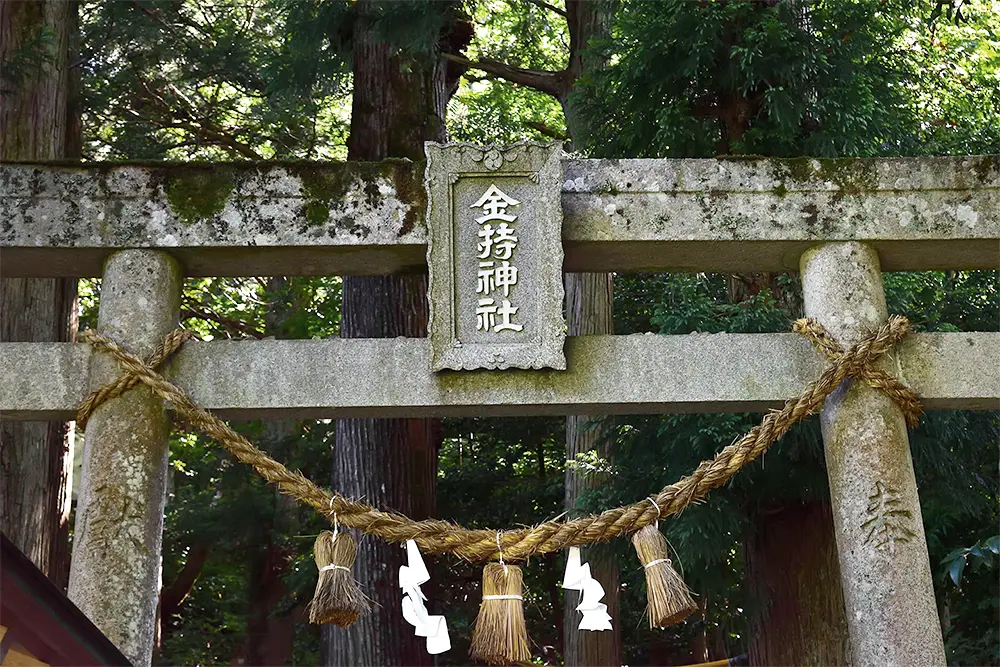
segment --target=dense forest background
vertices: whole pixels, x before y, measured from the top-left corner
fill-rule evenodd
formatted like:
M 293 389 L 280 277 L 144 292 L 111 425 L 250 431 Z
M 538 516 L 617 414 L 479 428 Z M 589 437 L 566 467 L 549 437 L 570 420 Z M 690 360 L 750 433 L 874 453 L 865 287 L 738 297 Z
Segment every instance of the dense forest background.
M 84 160 L 303 160 L 415 158 L 424 137 L 502 144 L 522 139 L 564 140 L 579 157 L 708 157 L 734 155 L 853 157 L 1000 153 L 1000 4 L 994 0 L 931 1 L 627 0 L 356 0 L 141 0 L 97 2 L 79 1 L 71 64 Z M 171 474 L 164 540 L 158 664 L 340 664 L 346 649 L 303 618 L 316 579 L 311 546 L 324 521 L 279 495 L 201 436 L 178 430 L 171 441 Z M 678 626 L 650 632 L 642 618 L 645 603 L 641 569 L 625 540 L 603 555 L 620 573 L 620 664 L 679 664 L 740 655 L 773 656 L 773 642 L 794 635 L 795 613 L 808 614 L 822 602 L 792 597 L 780 578 L 804 576 L 823 599 L 840 595 L 825 559 L 833 545 L 818 421 L 797 427 L 765 457 L 703 503 L 661 524 L 699 601 L 700 611 Z M 674 480 L 745 432 L 760 415 L 664 415 L 597 419 L 584 426 L 597 448 L 568 458 L 566 419 L 496 419 L 486 415 L 428 426 L 436 456 L 436 515 L 471 527 L 528 524 L 565 512 L 567 479 L 589 479 L 573 497 L 573 512 L 608 508 Z M 1000 665 L 1000 494 L 1000 413 L 996 412 L 928 413 L 910 436 L 948 660 L 954 665 Z M 802 310 L 796 275 L 662 274 L 613 276 L 614 333 L 785 332 Z M 184 290 L 183 323 L 205 338 L 304 338 L 367 334 L 343 330 L 358 288 L 339 278 L 189 279 Z M 1000 290 L 997 271 L 885 274 L 889 311 L 907 316 L 922 331 L 1000 331 Z M 334 421 L 240 423 L 240 428 L 289 466 L 338 487 L 337 448 L 354 446 Z M 536 660 L 560 665 L 567 650 L 560 555 L 533 560 L 526 569 L 526 614 Z M 437 557 L 429 597 L 447 615 L 454 645 L 436 664 L 463 664 L 479 600 L 479 568 Z M 3 66 L 4 85 L 13 86 L 49 62 L 54 36 L 41 28 Z M 401 106 L 400 119 L 423 130 L 379 147 L 366 127 L 380 104 Z M 94 326 L 100 280 L 79 283 L 79 327 Z M 415 117 L 425 98 L 444 106 Z M 395 604 L 374 613 L 398 616 Z

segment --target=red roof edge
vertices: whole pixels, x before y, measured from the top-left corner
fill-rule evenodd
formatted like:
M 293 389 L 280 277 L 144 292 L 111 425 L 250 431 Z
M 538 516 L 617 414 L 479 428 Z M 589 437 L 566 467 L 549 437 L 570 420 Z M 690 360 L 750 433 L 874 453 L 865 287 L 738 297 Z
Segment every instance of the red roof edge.
M 37 659 L 53 666 L 130 665 L 129 661 L 119 650 L 62 591 L 41 572 L 13 543 L 5 534 L 0 533 L 0 625 L 5 626 L 12 641 L 20 644 Z

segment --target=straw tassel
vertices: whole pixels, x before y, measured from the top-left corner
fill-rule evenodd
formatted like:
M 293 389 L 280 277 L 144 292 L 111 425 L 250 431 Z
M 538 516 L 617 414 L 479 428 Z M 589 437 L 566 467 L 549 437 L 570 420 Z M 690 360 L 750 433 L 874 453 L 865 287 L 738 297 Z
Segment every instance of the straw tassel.
M 524 615 L 522 591 L 523 587 L 521 567 L 498 563 L 488 563 L 483 570 L 483 599 L 472 635 L 471 654 L 473 658 L 493 664 L 527 663 L 531 658 Z
M 675 571 L 670 560 L 667 541 L 654 523 L 646 526 L 633 535 L 632 541 L 646 574 L 649 622 L 651 628 L 662 627 L 680 622 L 697 609 L 690 592 L 680 575 Z
M 356 555 L 356 541 L 348 534 L 340 532 L 322 531 L 314 543 L 314 556 L 319 571 L 319 575 L 313 600 L 309 606 L 309 619 L 311 623 L 334 624 L 342 628 L 351 625 L 362 615 L 370 612 L 371 604 L 358 585 L 350 568 L 354 564 Z

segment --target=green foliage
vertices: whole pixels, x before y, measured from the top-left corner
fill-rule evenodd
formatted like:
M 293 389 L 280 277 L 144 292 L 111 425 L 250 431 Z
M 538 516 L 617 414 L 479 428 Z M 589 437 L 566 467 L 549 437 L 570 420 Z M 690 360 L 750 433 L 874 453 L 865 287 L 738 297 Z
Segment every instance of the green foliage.
M 524 69 L 558 71 L 567 65 L 568 52 L 567 47 L 570 37 L 565 20 L 557 17 L 549 10 L 525 0 L 481 0 L 470 4 L 470 17 L 476 28 L 476 38 L 468 53 L 471 59 L 491 59 Z
M 327 524 L 325 520 L 279 495 L 250 469 L 238 463 L 213 442 L 193 433 L 175 433 L 170 446 L 171 481 L 164 525 L 164 585 L 170 587 L 195 547 L 209 545 L 211 553 L 178 613 L 167 621 L 160 660 L 164 664 L 196 664 L 228 662 L 246 650 L 252 614 L 261 608 L 260 595 L 278 595 L 264 607 L 276 619 L 299 619 L 316 583 L 311 550 L 314 538 Z M 306 338 L 336 336 L 339 330 L 340 278 L 236 279 L 204 278 L 187 280 L 181 300 L 183 322 L 205 340 L 253 337 Z M 291 468 L 301 470 L 312 479 L 323 480 L 329 477 L 329 455 L 333 442 L 333 424 L 329 420 L 301 424 L 257 422 L 238 425 L 238 429 Z M 315 627 L 296 621 L 295 664 L 316 664 L 319 659 L 318 633 Z M 89 283 L 80 292 L 86 318 L 92 322 L 95 286 Z M 280 572 L 280 578 L 274 581 L 268 571 Z
M 942 562 L 943 569 L 956 587 L 960 587 L 966 566 L 970 565 L 972 570 L 976 571 L 982 568 L 992 569 L 996 567 L 996 557 L 1000 552 L 1000 534 L 978 542 L 971 547 L 957 549 L 949 553 Z
M 279 618 L 301 613 L 315 586 L 315 567 L 311 561 L 311 547 L 317 533 L 327 525 L 319 516 L 280 496 L 247 467 L 234 462 L 228 454 L 212 442 L 196 434 L 174 434 L 170 454 L 171 476 L 164 536 L 164 583 L 170 587 L 195 545 L 208 545 L 212 552 L 179 612 L 167 621 L 161 657 L 162 664 L 196 664 L 228 662 L 246 646 L 249 619 L 258 607 L 255 596 L 277 592 L 285 599 L 268 612 Z M 238 428 L 250 439 L 263 445 L 271 455 L 312 477 L 322 478 L 328 471 L 327 458 L 333 436 L 330 426 L 316 423 L 277 439 L 257 423 Z M 314 663 L 319 650 L 314 630 L 302 634 L 296 649 L 303 656 L 313 655 L 305 664 Z M 270 581 L 265 570 L 270 557 L 283 561 L 281 581 Z
M 914 31 L 908 39 L 908 51 L 915 60 L 914 84 L 911 88 L 911 105 L 916 109 L 920 122 L 915 151 L 925 154 L 1000 154 L 1000 75 L 1000 3 L 995 0 L 956 1 L 946 3 L 938 1 L 935 12 L 947 4 L 947 21 L 932 12 L 928 30 Z
M 605 50 L 608 65 L 586 77 L 575 102 L 595 129 L 591 153 L 609 157 L 710 156 L 719 152 L 824 156 L 996 151 L 995 130 L 1000 124 L 995 40 L 1000 20 L 981 3 L 971 3 L 961 25 L 930 20 L 928 6 L 877 2 L 840 3 L 667 2 L 624 2 Z M 722 628 L 732 650 L 745 650 L 746 622 L 758 605 L 742 582 L 742 535 L 757 506 L 827 496 L 819 430 L 811 420 L 787 435 L 765 459 L 743 470 L 732 484 L 713 493 L 703 507 L 716 521 L 687 512 L 666 527 L 693 585 L 708 603 L 707 623 Z M 938 563 L 954 546 L 972 543 L 998 520 L 997 413 L 927 414 L 911 441 L 931 559 Z M 778 277 L 768 289 L 734 304 L 723 276 L 616 276 L 616 332 L 786 331 L 801 299 L 794 277 Z M 607 428 L 617 447 L 615 486 L 622 500 L 633 498 L 635 488 L 652 489 L 685 473 L 754 424 L 757 416 L 686 416 L 610 419 Z M 952 272 L 885 275 L 889 311 L 907 315 L 920 331 L 998 330 L 998 272 Z M 983 626 L 997 621 L 992 585 L 961 598 L 942 589 L 938 580 L 938 598 L 946 603 L 951 624 L 946 634 L 950 661 L 962 664 L 997 664 L 997 637 Z M 624 647 L 633 652 L 644 643 L 625 626 Z M 623 609 L 642 603 L 624 589 Z M 690 629 L 674 630 L 678 644 Z
M 931 563 L 940 563 L 933 580 L 944 623 L 945 645 L 950 664 L 1000 664 L 1000 636 L 995 632 L 1000 614 L 1000 579 L 996 575 L 994 557 L 986 554 L 995 541 L 975 542 L 987 531 L 994 531 L 1000 520 L 1000 471 L 996 463 L 1000 454 L 1000 411 L 978 412 L 932 412 L 924 415 L 919 428 L 910 432 L 910 443 L 920 494 L 921 507 Z M 997 331 L 1000 327 L 1000 292 L 997 271 L 972 272 L 930 272 L 914 274 L 886 274 L 886 296 L 891 310 L 909 317 L 918 330 L 943 331 Z M 964 575 L 972 580 L 971 585 L 955 588 Z M 971 560 L 971 575 L 962 571 Z
M 795 427 L 764 459 L 743 469 L 729 485 L 712 493 L 707 500 L 660 524 L 683 564 L 685 580 L 708 605 L 705 619 L 691 618 L 682 625 L 655 632 L 660 641 L 683 652 L 699 631 L 718 628 L 732 656 L 745 651 L 746 625 L 757 603 L 743 582 L 743 539 L 752 528 L 751 516 L 757 506 L 822 498 L 828 494 L 822 459 L 822 444 L 815 419 Z M 668 274 L 652 276 L 617 276 L 615 296 L 616 334 L 644 331 L 676 335 L 698 332 L 757 332 L 788 331 L 791 315 L 775 301 L 770 291 L 763 291 L 741 303 L 729 302 L 727 277 L 720 274 Z M 648 494 L 683 476 L 758 423 L 759 414 L 704 415 L 700 414 L 610 418 L 604 424 L 607 434 L 615 440 L 616 461 L 613 496 L 603 501 L 609 506 L 636 500 L 637 488 Z M 622 628 L 626 662 L 643 664 L 655 639 L 647 630 L 637 630 L 645 603 L 641 574 L 625 568 L 622 573 L 630 575 L 622 594 Z M 635 556 L 625 551 L 622 563 L 630 563 Z
M 1000 134 L 998 68 L 998 4 L 991 0 L 971 4 L 964 9 L 968 20 L 957 26 L 934 21 L 928 29 L 926 3 L 817 1 L 809 4 L 667 0 L 660 2 L 625 2 L 616 24 L 614 38 L 604 45 L 611 65 L 587 76 L 577 104 L 595 120 L 594 150 L 600 155 L 645 157 L 662 156 L 691 157 L 727 153 L 822 156 L 899 154 L 996 153 Z
M 944 590 L 941 602 L 946 649 L 951 660 L 956 664 L 976 664 L 985 663 L 987 659 L 993 664 L 1000 662 L 1000 643 L 997 636 L 997 620 L 1000 616 L 1000 579 L 997 575 L 997 563 L 1000 550 L 1000 534 L 976 542 L 970 547 L 959 548 L 952 551 L 943 559 L 936 573 L 936 580 L 943 580 L 938 588 Z
M 447 123 L 452 140 L 473 142 L 483 145 L 494 143 L 503 145 L 524 139 L 547 141 L 566 135 L 566 124 L 560 104 L 551 96 L 523 86 L 518 86 L 489 75 L 474 71 L 467 74 L 449 105 Z M 555 71 L 566 66 L 568 35 L 565 21 L 554 19 L 552 12 L 523 0 L 482 0 L 469 3 L 468 11 L 475 28 L 475 39 L 466 53 L 471 60 L 496 60 L 518 68 Z
M 884 273 L 887 305 L 890 312 L 907 316 L 917 330 L 936 331 L 1000 331 L 1000 271 L 937 271 L 914 273 Z
M 521 140 L 552 141 L 552 134 L 564 137 L 566 130 L 563 115 L 558 103 L 551 96 L 501 81 L 480 80 L 472 83 L 464 82 L 449 104 L 448 124 L 450 137 L 456 141 L 467 141 L 483 145 L 494 143 L 504 145 Z
M 897 144 L 906 128 L 900 126 L 905 97 L 899 82 L 908 78 L 910 66 L 899 54 L 894 43 L 906 28 L 904 3 L 844 2 L 787 3 L 733 2 L 691 2 L 670 0 L 656 3 L 625 2 L 612 41 L 608 45 L 611 66 L 588 77 L 579 104 L 584 111 L 608 122 L 597 124 L 595 147 L 603 155 L 692 157 L 726 153 L 829 156 L 873 154 Z
M 229 0 L 210 4 L 170 0 L 143 0 L 136 2 L 87 2 L 81 7 L 84 124 L 87 156 L 105 159 L 244 159 L 342 156 L 346 130 L 345 116 L 336 112 L 349 92 L 344 60 L 312 35 L 280 30 L 286 19 L 296 18 L 313 3 L 292 3 L 297 12 L 270 2 L 236 2 Z
M 951 621 L 946 637 L 951 662 L 962 664 L 994 664 L 998 638 L 985 627 L 996 622 L 997 579 L 987 584 L 992 557 L 967 549 L 949 552 L 957 544 L 968 544 L 1000 520 L 1000 476 L 996 463 L 1000 448 L 1000 412 L 935 412 L 927 414 L 910 437 L 931 561 L 946 563 L 941 572 L 954 572 L 965 559 L 983 555 L 977 574 L 983 585 L 978 589 L 947 590 L 943 576 L 934 581 Z M 751 529 L 756 508 L 827 498 L 828 492 L 818 422 L 813 418 L 791 430 L 762 460 L 743 469 L 727 487 L 714 491 L 707 501 L 662 524 L 684 566 L 686 580 L 708 603 L 707 626 L 721 628 L 730 650 L 744 651 L 747 623 L 759 604 L 743 582 L 743 536 Z M 763 291 L 741 303 L 730 303 L 725 276 L 714 274 L 616 277 L 616 333 L 651 331 L 661 333 L 788 331 L 793 314 L 775 302 L 771 292 Z M 602 490 L 594 509 L 635 500 L 637 488 L 649 492 L 687 473 L 757 423 L 760 415 L 675 415 L 608 419 L 603 426 L 617 444 L 613 488 Z M 891 312 L 907 315 L 920 331 L 998 330 L 1000 307 L 997 272 L 927 272 L 886 274 L 886 293 Z M 643 605 L 640 581 L 622 592 L 623 637 L 629 661 L 642 661 L 649 638 L 632 629 L 640 619 L 631 619 Z M 698 621 L 665 632 L 677 646 L 684 646 Z M 788 280 L 778 292 L 796 289 L 795 281 Z
M 528 525 L 563 513 L 563 480 L 565 461 L 565 419 L 551 418 L 514 419 L 470 418 L 444 420 L 445 438 L 440 450 L 438 488 L 438 516 L 460 522 L 469 527 L 489 527 Z M 471 628 L 479 609 L 482 567 L 459 562 L 452 558 L 436 558 L 435 563 L 433 608 L 446 610 L 453 644 L 453 650 L 440 658 L 443 664 L 466 664 Z M 562 614 L 559 584 L 561 577 L 560 556 L 552 555 L 533 560 L 525 570 L 525 613 L 530 637 L 552 658 L 557 638 L 553 631 L 553 622 Z

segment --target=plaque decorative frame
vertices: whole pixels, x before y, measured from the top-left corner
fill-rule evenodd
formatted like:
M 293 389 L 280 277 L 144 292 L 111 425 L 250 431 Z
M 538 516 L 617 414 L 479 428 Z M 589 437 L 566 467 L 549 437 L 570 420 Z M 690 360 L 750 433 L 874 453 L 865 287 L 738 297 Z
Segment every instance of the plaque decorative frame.
M 565 338 L 561 193 L 563 144 L 557 143 L 520 142 L 506 147 L 482 147 L 471 144 L 426 142 L 425 184 L 427 195 L 429 333 L 432 349 L 432 370 L 565 369 Z M 479 311 L 470 311 L 468 301 L 482 295 L 476 285 L 477 245 L 468 243 L 469 236 L 476 237 L 476 218 L 468 203 L 472 189 L 479 195 L 499 183 L 517 195 L 516 208 L 521 216 L 513 226 L 525 247 L 520 249 L 522 284 L 516 287 L 512 300 L 517 296 L 524 321 L 524 331 L 495 333 L 475 331 Z

